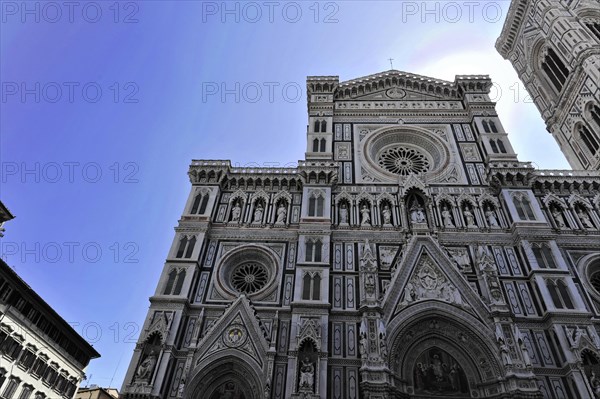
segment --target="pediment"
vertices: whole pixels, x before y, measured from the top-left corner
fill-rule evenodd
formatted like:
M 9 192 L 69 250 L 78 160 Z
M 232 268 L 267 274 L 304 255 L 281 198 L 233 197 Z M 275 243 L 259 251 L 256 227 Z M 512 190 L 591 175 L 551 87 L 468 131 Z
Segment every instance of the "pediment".
M 356 100 L 383 100 L 387 101 L 394 100 L 418 101 L 429 100 L 456 100 L 460 98 L 458 88 L 456 83 L 396 70 L 391 70 L 355 79 L 349 81 L 341 82 L 336 89 L 335 95 L 336 99 L 341 100 L 347 99 Z
M 264 334 L 261 328 L 248 299 L 243 295 L 235 301 L 213 325 L 208 332 L 198 344 L 194 365 L 198 365 L 203 360 L 212 355 L 219 356 L 223 356 L 228 352 L 240 352 L 254 360 L 261 369 L 265 365 L 266 355 L 269 347 Z
M 408 244 L 402 258 L 396 268 L 395 274 L 383 299 L 382 305 L 386 319 L 391 320 L 395 315 L 416 304 L 428 301 L 441 301 L 461 309 L 471 314 L 480 320 L 485 320 L 489 314 L 489 310 L 477 293 L 475 292 L 447 254 L 434 239 L 428 236 L 415 236 Z
M 396 86 L 389 88 L 369 93 L 369 94 L 355 96 L 352 100 L 369 101 L 394 101 L 398 100 L 403 101 L 423 101 L 432 100 L 430 101 L 453 99 L 451 98 L 447 98 L 442 95 L 429 94 L 417 91 L 404 89 L 398 86 Z

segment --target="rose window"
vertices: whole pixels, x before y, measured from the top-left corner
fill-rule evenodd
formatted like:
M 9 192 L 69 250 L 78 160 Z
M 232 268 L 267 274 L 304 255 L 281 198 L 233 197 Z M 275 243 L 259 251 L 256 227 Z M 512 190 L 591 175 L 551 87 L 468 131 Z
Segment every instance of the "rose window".
M 246 294 L 250 294 L 258 291 L 266 285 L 269 278 L 269 274 L 265 267 L 257 263 L 251 262 L 242 264 L 235 268 L 232 274 L 231 285 L 238 291 Z
M 430 160 L 422 153 L 416 149 L 403 147 L 393 147 L 387 149 L 381 153 L 378 158 L 378 164 L 383 168 L 392 173 L 404 176 L 426 172 L 430 169 Z

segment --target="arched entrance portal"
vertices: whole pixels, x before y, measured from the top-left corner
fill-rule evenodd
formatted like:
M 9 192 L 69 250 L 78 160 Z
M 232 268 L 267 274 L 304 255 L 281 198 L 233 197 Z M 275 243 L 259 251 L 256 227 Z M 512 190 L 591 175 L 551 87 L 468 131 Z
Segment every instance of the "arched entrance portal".
M 212 364 L 205 368 L 198 371 L 194 376 L 190 384 L 191 389 L 189 395 L 183 395 L 187 399 L 258 399 L 263 397 L 262 393 L 263 389 L 261 384 L 259 375 L 248 365 L 240 359 L 232 359 L 230 356 L 229 359 L 221 359 L 221 362 L 217 364 Z

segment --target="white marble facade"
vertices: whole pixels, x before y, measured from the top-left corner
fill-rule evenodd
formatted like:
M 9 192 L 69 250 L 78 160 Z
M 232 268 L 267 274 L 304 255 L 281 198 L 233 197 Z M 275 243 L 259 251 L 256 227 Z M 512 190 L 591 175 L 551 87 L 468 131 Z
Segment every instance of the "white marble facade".
M 487 76 L 457 76 L 452 83 L 394 70 L 344 82 L 335 76 L 308 77 L 308 127 L 306 159 L 293 168 L 234 168 L 229 161 L 195 160 L 190 167 L 191 190 L 121 391 L 125 398 L 274 398 L 423 398 L 445 396 L 457 398 L 523 398 L 592 397 L 600 387 L 600 340 L 596 324 L 600 302 L 600 174 L 593 172 L 535 170 L 528 162 L 518 161 L 488 93 L 492 83 Z

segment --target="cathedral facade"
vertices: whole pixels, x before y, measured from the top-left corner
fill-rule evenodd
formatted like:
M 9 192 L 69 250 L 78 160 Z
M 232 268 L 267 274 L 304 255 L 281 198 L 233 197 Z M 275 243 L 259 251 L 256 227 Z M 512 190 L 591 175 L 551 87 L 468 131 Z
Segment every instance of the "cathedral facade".
M 501 34 L 495 46 L 502 56 L 510 61 L 518 74 L 531 98 L 540 111 L 548 129 L 565 155 L 572 168 L 577 169 L 600 170 L 600 5 L 597 0 L 513 0 Z
M 294 168 L 239 168 L 224 160 L 193 160 L 189 169 L 191 188 L 145 322 L 121 391 L 123 398 L 199 399 L 376 398 L 600 398 L 600 340 L 597 323 L 600 309 L 600 173 L 587 171 L 538 170 L 518 159 L 488 94 L 492 83 L 488 76 L 458 76 L 450 82 L 393 70 L 340 83 L 338 76 L 316 76 L 307 78 L 308 125 L 306 157 Z

